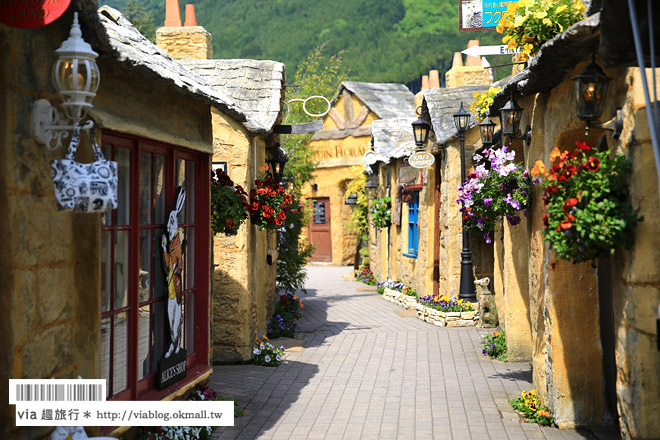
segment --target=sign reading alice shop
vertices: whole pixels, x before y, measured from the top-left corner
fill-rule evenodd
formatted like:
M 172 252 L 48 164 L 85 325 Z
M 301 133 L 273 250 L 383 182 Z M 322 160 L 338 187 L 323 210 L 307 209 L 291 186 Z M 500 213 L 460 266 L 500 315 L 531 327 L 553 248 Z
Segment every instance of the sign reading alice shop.
M 66 10 L 69 7 L 71 0 L 0 0 L 0 22 L 12 27 L 19 28 L 34 28 L 47 25 L 59 18 Z
M 408 162 L 412 167 L 416 168 L 421 169 L 429 167 L 434 164 L 435 159 L 433 155 L 427 152 L 421 151 L 413 154 L 408 158 Z

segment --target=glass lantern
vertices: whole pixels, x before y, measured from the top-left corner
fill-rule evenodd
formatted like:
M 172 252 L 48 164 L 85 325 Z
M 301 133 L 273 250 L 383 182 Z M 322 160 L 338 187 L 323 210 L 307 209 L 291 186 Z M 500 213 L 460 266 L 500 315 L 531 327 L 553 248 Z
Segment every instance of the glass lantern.
M 604 96 L 606 95 L 611 78 L 604 73 L 601 67 L 597 65 L 592 58 L 592 63 L 587 66 L 581 73 L 571 79 L 574 81 L 577 105 L 577 116 L 584 121 L 591 121 L 599 119 L 603 110 Z

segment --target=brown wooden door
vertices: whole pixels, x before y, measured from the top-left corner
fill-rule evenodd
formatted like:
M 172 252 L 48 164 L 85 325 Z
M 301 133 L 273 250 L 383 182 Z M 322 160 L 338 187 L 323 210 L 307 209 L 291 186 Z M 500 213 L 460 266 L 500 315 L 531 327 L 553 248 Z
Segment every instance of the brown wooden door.
M 330 211 L 330 203 L 328 198 L 321 198 L 313 200 L 313 217 L 309 228 L 310 242 L 316 246 L 315 252 L 312 256 L 311 261 L 318 262 L 332 262 L 331 220 Z

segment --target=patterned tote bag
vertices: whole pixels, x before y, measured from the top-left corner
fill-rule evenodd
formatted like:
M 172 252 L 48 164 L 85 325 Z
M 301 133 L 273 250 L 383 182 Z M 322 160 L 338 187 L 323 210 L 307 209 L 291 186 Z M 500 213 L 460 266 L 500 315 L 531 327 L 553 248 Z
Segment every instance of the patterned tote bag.
M 97 143 L 92 128 L 88 131 L 95 158 L 94 162 L 86 164 L 75 162 L 75 156 L 80 138 L 80 128 L 78 125 L 74 130 L 67 154 L 65 159 L 51 161 L 51 170 L 54 186 L 54 190 L 59 210 L 88 213 L 102 213 L 117 208 L 117 163 L 113 161 L 107 161 L 103 155 Z

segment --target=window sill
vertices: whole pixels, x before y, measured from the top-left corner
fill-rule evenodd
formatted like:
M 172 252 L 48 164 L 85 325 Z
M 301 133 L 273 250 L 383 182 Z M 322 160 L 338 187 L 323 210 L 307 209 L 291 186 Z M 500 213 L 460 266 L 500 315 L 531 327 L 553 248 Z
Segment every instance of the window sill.
M 416 254 L 410 253 L 403 253 L 403 257 L 404 256 L 411 258 L 417 259 L 418 258 L 418 254 L 414 253 Z

